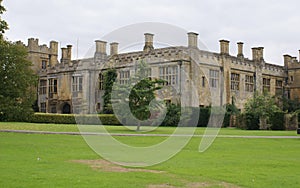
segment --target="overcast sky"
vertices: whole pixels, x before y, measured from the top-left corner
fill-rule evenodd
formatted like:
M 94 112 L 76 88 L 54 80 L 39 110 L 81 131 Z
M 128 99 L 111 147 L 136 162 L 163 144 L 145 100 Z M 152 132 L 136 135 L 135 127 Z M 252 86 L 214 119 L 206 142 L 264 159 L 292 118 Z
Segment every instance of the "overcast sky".
M 3 0 L 3 4 L 7 10 L 2 17 L 8 22 L 10 29 L 5 35 L 10 41 L 21 40 L 27 44 L 27 39 L 31 37 L 39 38 L 41 43 L 49 44 L 49 40 L 54 40 L 59 41 L 62 47 L 68 44 L 76 45 L 78 40 L 78 51 L 79 57 L 82 57 L 94 43 L 94 39 L 100 39 L 107 34 L 117 29 L 125 26 L 142 22 L 158 22 L 171 24 L 182 28 L 188 31 L 193 31 L 199 33 L 199 38 L 207 47 L 211 51 L 219 52 L 219 39 L 225 39 L 230 40 L 230 53 L 236 56 L 236 43 L 240 41 L 245 43 L 244 50 L 245 56 L 251 58 L 251 47 L 256 47 L 261 46 L 265 47 L 265 60 L 268 62 L 283 65 L 283 55 L 288 54 L 298 57 L 300 46 L 300 0 L 287 0 L 283 1 L 271 0 L 204 0 L 187 0 L 183 1 L 175 0 L 151 0 L 147 1 L 139 0 L 84 0 Z M 143 40 L 143 33 L 140 34 Z

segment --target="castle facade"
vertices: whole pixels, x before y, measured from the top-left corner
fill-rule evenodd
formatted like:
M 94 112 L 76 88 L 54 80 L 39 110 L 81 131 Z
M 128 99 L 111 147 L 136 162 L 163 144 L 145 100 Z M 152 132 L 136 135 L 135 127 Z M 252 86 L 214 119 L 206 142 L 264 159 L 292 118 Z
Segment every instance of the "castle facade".
M 149 65 L 149 76 L 166 80 L 163 95 L 164 100 L 175 103 L 179 101 L 187 106 L 225 105 L 234 102 L 237 107 L 242 110 L 246 101 L 257 93 L 268 92 L 272 95 L 286 97 L 292 99 L 297 99 L 300 93 L 300 63 L 296 58 L 289 55 L 284 55 L 284 66 L 269 63 L 264 60 L 264 47 L 252 47 L 252 59 L 244 58 L 242 42 L 237 43 L 238 53 L 234 55 L 229 54 L 229 41 L 220 39 L 220 52 L 203 51 L 198 48 L 198 33 L 189 32 L 187 46 L 175 46 L 160 48 L 154 48 L 154 35 L 146 32 L 144 47 L 141 51 L 118 53 L 118 43 L 114 42 L 110 43 L 110 53 L 107 55 L 107 41 L 95 40 L 96 49 L 93 57 L 81 59 L 72 60 L 72 45 L 61 49 L 61 59 L 58 61 L 58 42 L 51 41 L 49 47 L 45 45 L 39 45 L 38 39 L 28 39 L 28 58 L 33 64 L 33 68 L 39 77 L 38 90 L 38 104 L 40 112 L 51 113 L 94 113 L 103 109 L 103 75 L 106 70 L 113 68 L 117 70 L 119 84 L 125 83 L 129 80 L 130 76 L 135 74 L 137 62 L 144 61 Z M 167 88 L 173 88 L 174 92 Z

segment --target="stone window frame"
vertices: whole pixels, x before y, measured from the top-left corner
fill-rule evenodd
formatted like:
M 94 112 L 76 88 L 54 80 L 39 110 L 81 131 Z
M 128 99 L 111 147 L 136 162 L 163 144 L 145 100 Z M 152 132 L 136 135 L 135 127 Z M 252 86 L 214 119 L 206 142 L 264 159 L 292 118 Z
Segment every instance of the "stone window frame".
M 264 93 L 265 91 L 270 92 L 271 86 L 271 78 L 263 78 L 263 89 Z
M 99 90 L 104 90 L 104 73 L 100 72 L 99 75 Z
M 232 72 L 234 73 L 231 73 L 231 81 L 230 86 L 232 91 L 239 91 L 240 89 L 240 74 L 236 73 Z
M 46 68 L 47 70 L 47 61 L 46 60 L 42 60 L 41 63 L 41 69 L 45 70 Z
M 283 80 L 279 79 L 276 79 L 275 86 L 275 95 L 282 95 L 283 93 Z
M 83 91 L 83 76 L 81 75 L 73 75 L 72 78 L 72 92 L 75 93 L 79 93 Z
M 166 82 L 163 84 L 168 86 L 169 85 L 173 86 L 178 85 L 179 81 L 178 80 L 179 73 L 178 69 L 178 65 L 170 65 L 168 66 L 160 66 L 159 69 L 159 78 L 166 81 Z
M 209 72 L 209 77 L 210 75 L 209 81 L 210 87 L 213 88 L 218 88 L 219 86 L 219 79 L 220 71 L 215 69 L 210 69 Z
M 49 89 L 48 90 L 49 98 L 53 98 L 53 95 L 56 94 L 57 94 L 57 88 L 58 90 L 57 84 L 58 86 L 58 82 L 57 78 L 49 78 L 48 80 L 49 86 L 48 84 L 49 88 L 48 86 Z
M 118 70 L 119 78 L 119 84 L 124 85 L 129 84 L 130 74 L 130 70 L 120 70 L 119 72 Z
M 45 113 L 46 113 L 47 105 L 46 107 L 46 102 L 41 102 L 40 105 L 40 112 Z
M 39 83 L 39 95 L 46 95 L 47 93 L 47 80 L 45 79 L 41 79 Z
M 245 91 L 248 92 L 253 92 L 254 90 L 254 76 L 252 75 L 247 74 L 246 76 L 245 74 Z
M 205 85 L 206 79 L 206 77 L 204 76 L 202 76 L 202 84 L 201 84 L 204 89 L 205 87 L 206 83 Z

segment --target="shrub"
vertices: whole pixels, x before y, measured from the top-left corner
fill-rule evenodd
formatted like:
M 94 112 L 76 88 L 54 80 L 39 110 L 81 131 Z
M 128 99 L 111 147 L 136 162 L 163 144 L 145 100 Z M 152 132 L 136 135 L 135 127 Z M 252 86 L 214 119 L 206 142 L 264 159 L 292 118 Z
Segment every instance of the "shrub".
M 200 107 L 199 109 L 200 111 L 198 125 L 198 127 L 207 127 L 209 121 L 211 110 L 211 108 L 209 107 Z
M 167 111 L 166 116 L 164 120 L 161 124 L 163 126 L 177 126 L 180 120 L 181 110 L 180 105 L 172 104 L 168 104 L 167 107 Z
M 285 124 L 284 119 L 285 113 L 283 112 L 275 112 L 271 117 L 270 119 L 271 127 L 272 130 L 285 130 Z
M 232 114 L 228 112 L 226 112 L 224 116 L 223 124 L 222 127 L 229 127 L 230 125 L 230 119 Z
M 29 122 L 36 123 L 44 123 L 63 124 L 77 124 L 75 123 L 82 124 L 91 124 L 91 125 L 95 124 L 99 124 L 99 119 L 100 119 L 102 124 L 107 125 L 120 125 L 120 123 L 117 118 L 113 115 L 106 114 L 96 115 L 84 115 L 64 114 L 52 114 L 40 113 L 36 113 L 30 118 Z
M 255 115 L 257 114 L 251 113 L 246 113 L 244 117 L 246 118 L 245 121 L 246 125 L 246 129 L 249 130 L 259 130 L 260 126 L 259 125 L 260 121 L 259 120 L 259 116 Z
M 244 130 L 247 129 L 246 120 L 246 116 L 243 112 L 243 114 L 240 114 L 236 116 L 236 124 L 235 125 L 237 128 L 244 129 Z

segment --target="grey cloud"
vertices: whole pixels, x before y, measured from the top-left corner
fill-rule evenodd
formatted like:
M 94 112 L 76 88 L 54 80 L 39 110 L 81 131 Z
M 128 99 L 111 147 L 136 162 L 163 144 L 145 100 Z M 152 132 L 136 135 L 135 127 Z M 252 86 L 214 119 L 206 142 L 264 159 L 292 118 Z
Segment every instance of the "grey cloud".
M 2 3 L 8 9 L 3 18 L 8 21 L 10 28 L 6 35 L 11 40 L 21 40 L 25 41 L 29 37 L 38 37 L 42 43 L 47 43 L 51 40 L 58 40 L 63 46 L 70 43 L 76 46 L 77 39 L 79 39 L 79 56 L 83 56 L 90 47 L 94 44 L 94 40 L 102 37 L 106 34 L 119 28 L 128 25 L 140 22 L 158 22 L 167 23 L 181 27 L 185 30 L 199 32 L 199 37 L 207 46 L 211 51 L 219 51 L 218 39 L 226 38 L 231 41 L 231 53 L 236 54 L 236 41 L 245 41 L 245 53 L 247 57 L 251 57 L 251 47 L 259 45 L 265 47 L 265 59 L 270 62 L 282 64 L 282 54 L 287 53 L 296 56 L 300 47 L 300 39 L 297 33 L 299 27 L 300 13 L 298 10 L 300 3 L 295 0 L 278 1 L 266 0 L 262 1 L 256 0 L 251 1 L 239 0 L 214 0 L 206 1 L 192 0 L 188 1 L 170 0 L 154 0 L 150 1 L 130 0 L 125 1 L 109 0 L 100 0 L 102 1 L 88 0 L 84 1 L 78 0 L 54 0 L 50 1 L 30 0 L 15 1 L 7 0 Z M 142 30 L 138 37 L 143 37 Z

